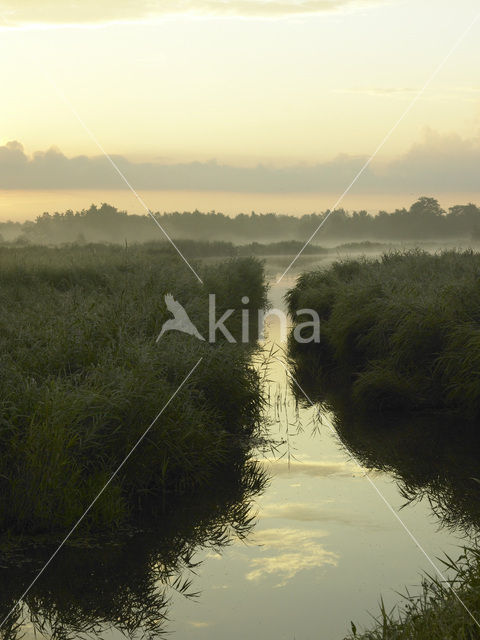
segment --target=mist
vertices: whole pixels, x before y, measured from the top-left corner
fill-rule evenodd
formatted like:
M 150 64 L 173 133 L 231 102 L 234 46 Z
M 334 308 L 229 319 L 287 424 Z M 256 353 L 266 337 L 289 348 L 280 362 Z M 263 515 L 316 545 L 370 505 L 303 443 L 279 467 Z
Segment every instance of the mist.
M 422 196 L 408 208 L 397 209 L 393 212 L 381 211 L 375 216 L 364 210 L 349 212 L 339 208 L 330 215 L 328 211 L 300 216 L 291 215 L 244 213 L 231 217 L 219 212 L 175 212 L 154 214 L 158 223 L 171 238 L 185 240 L 228 242 L 236 245 L 254 243 L 266 244 L 282 242 L 304 243 L 322 224 L 321 231 L 313 240 L 313 244 L 331 245 L 337 242 L 360 241 L 424 241 L 449 241 L 456 239 L 476 240 L 480 238 L 480 208 L 473 203 L 457 204 L 445 211 L 434 197 Z M 101 243 L 140 243 L 165 240 L 165 236 L 149 215 L 130 214 L 104 202 L 100 207 L 94 205 L 81 211 L 45 212 L 33 221 L 0 223 L 0 236 L 3 242 L 14 242 L 28 244 Z

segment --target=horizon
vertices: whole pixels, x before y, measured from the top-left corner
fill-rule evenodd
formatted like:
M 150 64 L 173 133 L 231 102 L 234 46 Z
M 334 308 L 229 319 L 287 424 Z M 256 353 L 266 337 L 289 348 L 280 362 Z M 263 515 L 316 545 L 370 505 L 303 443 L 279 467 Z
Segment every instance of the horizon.
M 142 193 L 152 212 L 160 214 L 178 212 L 222 213 L 228 217 L 254 212 L 259 215 L 273 214 L 299 216 L 324 213 L 330 209 L 335 199 L 336 194 L 241 194 L 229 192 L 157 192 Z M 125 189 L 120 191 L 104 191 L 92 192 L 65 190 L 56 193 L 35 190 L 19 193 L 12 191 L 6 198 L 0 190 L 0 223 L 34 221 L 44 213 L 63 213 L 68 210 L 78 211 L 87 210 L 93 205 L 100 207 L 103 202 L 131 215 L 147 215 L 144 209 L 130 191 Z M 348 194 L 338 209 L 344 209 L 348 214 L 357 211 L 365 211 L 374 216 L 381 211 L 391 213 L 398 209 L 407 209 L 423 195 L 437 199 L 442 209 L 446 211 L 453 206 L 472 203 L 480 207 L 480 192 L 464 194 L 462 199 L 457 193 L 447 194 L 419 194 L 405 196 L 401 194 L 388 195 L 384 194 L 364 194 L 360 197 L 355 194 Z M 14 206 L 16 211 L 13 215 L 8 212 L 13 210 Z M 250 205 L 254 202 L 261 207 Z M 174 203 L 182 205 L 175 208 Z M 171 208 L 165 205 L 171 203 Z
M 5 3 L 0 20 L 0 48 L 5 58 L 15 59 L 15 69 L 5 65 L 0 74 L 9 96 L 0 106 L 3 127 L 0 142 L 0 217 L 30 218 L 46 208 L 42 201 L 35 210 L 25 204 L 35 190 L 49 193 L 48 208 L 63 209 L 65 190 L 82 191 L 87 205 L 92 190 L 111 192 L 123 187 L 122 179 L 104 154 L 110 155 L 133 190 L 149 193 L 153 190 L 177 196 L 178 204 L 145 203 L 158 210 L 184 209 L 193 192 L 203 193 L 197 208 L 226 209 L 227 194 L 231 194 L 230 215 L 243 209 L 310 211 L 332 207 L 357 174 L 352 196 L 341 206 L 372 211 L 382 197 L 405 202 L 422 193 L 453 194 L 458 201 L 478 191 L 478 168 L 480 161 L 480 85 L 476 84 L 476 2 L 464 0 L 454 6 L 443 0 L 428 0 L 420 7 L 411 0 L 352 0 L 271 2 L 248 0 L 149 3 L 97 4 L 88 1 L 81 6 L 53 1 L 37 5 L 21 0 Z M 333 201 L 314 203 L 314 198 L 328 192 Z

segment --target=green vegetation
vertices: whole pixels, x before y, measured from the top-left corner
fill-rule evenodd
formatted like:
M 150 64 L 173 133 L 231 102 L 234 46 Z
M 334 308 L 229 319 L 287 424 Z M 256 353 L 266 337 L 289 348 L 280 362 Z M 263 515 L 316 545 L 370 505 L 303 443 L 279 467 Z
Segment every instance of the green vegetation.
M 367 241 L 346 243 L 329 248 L 309 243 L 305 248 L 305 242 L 290 240 L 266 243 L 253 242 L 248 244 L 236 245 L 231 242 L 219 241 L 185 240 L 178 240 L 175 244 L 181 250 L 182 254 L 191 258 L 259 256 L 263 257 L 272 256 L 283 256 L 288 255 L 295 256 L 301 252 L 305 256 L 326 256 L 337 253 L 378 253 L 389 249 L 391 245 Z M 175 247 L 167 241 L 158 241 L 143 243 L 143 247 L 154 251 L 172 255 L 178 255 Z
M 480 556 L 480 549 L 469 549 L 455 562 L 446 557 L 441 566 L 442 573 L 447 572 L 449 576 L 447 581 L 428 576 L 423 582 L 421 595 L 415 596 L 406 592 L 404 604 L 394 611 L 387 611 L 382 601 L 380 607 L 380 614 L 376 619 L 372 629 L 360 632 L 352 622 L 352 634 L 344 640 L 470 640 L 480 637 Z
M 300 308 L 313 308 L 319 313 L 322 325 L 322 339 L 319 345 L 290 343 L 290 352 L 299 367 L 316 379 L 319 386 L 335 381 L 347 387 L 357 406 L 369 411 L 405 410 L 428 411 L 447 410 L 471 420 L 480 418 L 480 255 L 471 251 L 463 252 L 450 251 L 435 255 L 416 250 L 407 252 L 392 252 L 374 260 L 363 259 L 338 261 L 329 268 L 303 274 L 286 298 L 291 313 Z
M 241 244 L 292 241 L 303 244 L 328 216 L 328 222 L 322 229 L 322 238 L 328 243 L 352 240 L 397 241 L 450 241 L 454 238 L 466 238 L 478 243 L 480 236 L 480 209 L 473 203 L 451 206 L 447 212 L 443 210 L 436 199 L 429 197 L 422 197 L 408 208 L 397 209 L 393 212 L 380 211 L 376 216 L 362 210 L 350 213 L 340 208 L 330 216 L 328 211 L 297 216 L 271 213 L 259 214 L 252 212 L 231 217 L 219 212 L 202 213 L 198 211 L 188 212 L 155 213 L 157 220 L 171 237 L 184 240 L 225 241 Z M 161 237 L 161 232 L 148 215 L 130 215 L 105 203 L 98 207 L 93 205 L 87 210 L 49 213 L 45 212 L 33 221 L 22 223 L 8 222 L 0 223 L 0 239 L 6 242 L 17 241 L 21 243 L 49 244 L 97 242 L 118 243 L 148 242 Z
M 97 528 L 123 525 L 148 505 L 149 515 L 169 508 L 177 496 L 206 485 L 222 465 L 235 465 L 235 452 L 241 465 L 246 444 L 260 427 L 262 403 L 258 375 L 251 367 L 251 346 L 218 340 L 214 345 L 172 330 L 155 343 L 164 321 L 171 317 L 164 304 L 164 293 L 173 293 L 203 335 L 207 335 L 208 293 L 217 293 L 217 318 L 224 308 L 239 308 L 241 296 L 249 296 L 251 309 L 261 308 L 267 303 L 262 264 L 253 258 L 237 258 L 209 266 L 196 265 L 205 283 L 202 287 L 181 259 L 165 255 L 154 246 L 127 248 L 91 245 L 54 249 L 36 247 L 0 249 L 0 350 L 2 362 L 0 373 L 0 531 L 33 533 L 66 529 L 76 521 L 201 356 L 202 363 L 167 408 L 137 450 L 92 509 L 83 525 Z M 239 338 L 240 310 L 227 326 Z
M 192 258 L 215 257 L 236 257 L 280 255 L 290 255 L 294 256 L 301 251 L 304 243 L 299 241 L 283 241 L 264 244 L 254 242 L 243 245 L 235 245 L 231 242 L 219 241 L 185 240 L 178 240 L 175 244 L 181 250 L 182 254 Z M 155 251 L 173 255 L 177 253 L 175 247 L 167 241 L 146 242 L 142 246 L 151 248 Z M 303 253 L 310 255 L 327 254 L 333 250 L 316 245 L 308 245 Z M 353 244 L 347 248 L 353 249 L 357 246 Z M 361 245 L 358 249 L 364 249 Z
M 312 244 L 304 248 L 304 242 L 292 240 L 283 240 L 285 241 L 272 242 L 265 244 L 255 242 L 245 245 L 240 246 L 236 249 L 239 255 L 257 255 L 261 256 L 274 255 L 296 255 L 301 251 L 307 255 L 329 254 L 329 249 Z

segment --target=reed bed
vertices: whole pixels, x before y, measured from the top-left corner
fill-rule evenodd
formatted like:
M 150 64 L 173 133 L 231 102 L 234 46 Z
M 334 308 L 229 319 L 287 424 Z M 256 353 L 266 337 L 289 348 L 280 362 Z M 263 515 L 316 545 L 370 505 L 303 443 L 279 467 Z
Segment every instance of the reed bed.
M 290 343 L 290 353 L 293 359 L 318 380 L 318 385 L 335 383 L 347 387 L 358 407 L 371 411 L 450 411 L 472 421 L 480 418 L 480 254 L 472 251 L 447 251 L 436 254 L 413 250 L 387 253 L 378 259 L 349 259 L 337 262 L 327 269 L 304 273 L 286 297 L 290 313 L 300 308 L 314 308 L 321 317 L 321 341 L 320 345 Z
M 216 293 L 218 308 L 239 308 L 242 296 L 249 296 L 251 309 L 261 308 L 267 303 L 262 263 L 252 258 L 236 258 L 211 266 L 196 265 L 205 283 L 201 286 L 184 263 L 153 248 L 88 245 L 57 248 L 36 247 L 0 248 L 0 349 L 2 364 L 0 371 L 0 532 L 36 532 L 68 529 L 80 516 L 201 356 L 201 365 L 162 414 L 152 430 L 94 506 L 82 527 L 104 528 L 121 525 L 143 509 L 160 511 L 182 494 L 205 485 L 260 428 L 262 404 L 258 376 L 250 364 L 253 345 L 231 344 L 221 338 L 213 345 L 179 332 L 170 332 L 155 342 L 164 321 L 171 317 L 164 304 L 164 294 L 171 293 L 179 300 L 202 333 L 207 336 L 208 293 Z M 239 310 L 231 325 L 232 333 L 239 334 Z

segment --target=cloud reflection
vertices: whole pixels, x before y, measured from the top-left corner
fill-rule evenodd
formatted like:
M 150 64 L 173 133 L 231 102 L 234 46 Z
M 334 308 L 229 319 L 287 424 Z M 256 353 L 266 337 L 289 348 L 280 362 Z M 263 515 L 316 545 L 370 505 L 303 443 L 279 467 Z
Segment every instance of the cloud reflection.
M 305 569 L 319 568 L 327 565 L 338 566 L 339 554 L 327 550 L 319 540 L 325 537 L 328 533 L 317 530 L 311 531 L 284 528 L 256 531 L 255 541 L 267 555 L 249 560 L 251 569 L 246 575 L 246 580 L 255 581 L 270 575 L 277 576 L 281 580 L 275 585 L 279 587 L 284 586 L 301 571 Z
M 187 623 L 193 627 L 198 629 L 203 628 L 207 628 L 212 626 L 214 624 L 211 622 L 192 621 Z
M 338 512 L 330 509 L 307 503 L 289 503 L 275 504 L 265 505 L 261 510 L 261 518 L 288 520 L 300 522 L 326 522 L 366 529 L 385 530 L 387 527 L 376 522 L 359 517 L 354 514 Z
M 289 463 L 284 460 L 269 460 L 262 461 L 269 467 L 269 471 L 276 476 L 282 476 L 287 475 L 291 477 L 297 475 L 307 475 L 313 477 L 351 477 L 362 474 L 366 471 L 361 467 L 354 463 L 345 462 L 313 461 L 305 462 L 293 461 Z

